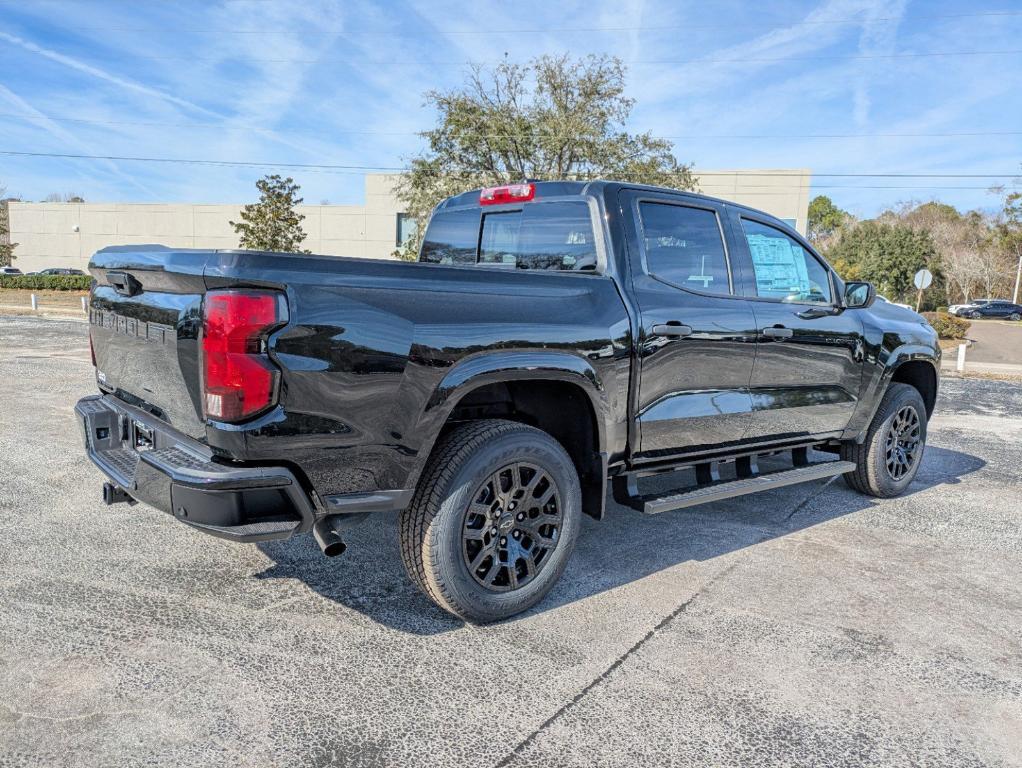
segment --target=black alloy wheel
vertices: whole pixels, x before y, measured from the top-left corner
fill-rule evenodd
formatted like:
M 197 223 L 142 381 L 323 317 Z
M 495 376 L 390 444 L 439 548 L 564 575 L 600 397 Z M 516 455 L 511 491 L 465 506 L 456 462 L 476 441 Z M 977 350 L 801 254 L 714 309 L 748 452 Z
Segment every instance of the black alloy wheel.
M 564 571 L 581 528 L 582 506 L 579 473 L 567 450 L 549 434 L 533 426 L 507 420 L 486 419 L 458 424 L 441 436 L 423 470 L 410 505 L 402 512 L 399 525 L 402 560 L 412 581 L 440 607 L 465 620 L 480 623 L 502 620 L 526 610 L 543 600 Z
M 919 458 L 921 438 L 921 421 L 918 413 L 913 405 L 906 405 L 898 410 L 889 428 L 885 444 L 885 457 L 887 470 L 893 480 L 899 481 L 912 470 Z
M 855 469 L 844 474 L 847 484 L 857 491 L 880 498 L 889 498 L 903 493 L 913 481 L 921 465 L 926 443 L 928 410 L 920 391 L 907 383 L 893 382 L 887 389 L 865 434 L 860 441 L 850 440 L 841 444 L 841 459 L 855 463 Z
M 473 579 L 488 590 L 502 592 L 518 589 L 530 583 L 543 570 L 559 540 L 563 514 L 560 492 L 555 482 L 545 470 L 533 464 L 518 462 L 500 468 L 484 480 L 477 489 L 464 515 L 462 538 L 462 555 L 466 566 Z

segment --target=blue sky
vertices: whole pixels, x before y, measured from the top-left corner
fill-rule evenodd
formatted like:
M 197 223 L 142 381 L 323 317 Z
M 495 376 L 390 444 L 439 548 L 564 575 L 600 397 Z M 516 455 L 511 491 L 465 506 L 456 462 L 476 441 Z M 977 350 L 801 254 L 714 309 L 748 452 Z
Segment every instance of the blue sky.
M 638 101 L 628 128 L 674 138 L 677 157 L 700 168 L 811 168 L 815 174 L 812 193 L 827 193 L 840 205 L 866 217 L 901 201 L 940 198 L 962 208 L 998 206 L 990 184 L 1020 184 L 1011 178 L 868 179 L 818 174 L 929 173 L 1022 174 L 1022 6 L 1015 0 L 959 2 L 925 0 L 699 1 L 602 0 L 488 3 L 226 0 L 220 2 L 188 0 L 0 0 L 0 150 L 44 153 L 397 167 L 421 147 L 415 132 L 432 126 L 435 117 L 423 104 L 422 92 L 458 85 L 469 61 L 522 60 L 541 53 L 611 53 L 629 64 L 628 93 Z M 0 155 L 0 185 L 28 200 L 71 190 L 92 201 L 246 202 L 254 196 L 254 180 L 270 169 Z M 308 202 L 358 203 L 363 198 L 361 174 L 292 170 Z

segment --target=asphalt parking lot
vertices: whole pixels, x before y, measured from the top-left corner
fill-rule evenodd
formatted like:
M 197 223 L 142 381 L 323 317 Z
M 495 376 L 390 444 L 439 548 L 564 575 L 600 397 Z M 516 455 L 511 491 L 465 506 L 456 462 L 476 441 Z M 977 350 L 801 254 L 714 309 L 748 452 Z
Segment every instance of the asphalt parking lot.
M 1022 323 L 999 320 L 980 319 L 969 321 L 971 325 L 967 337 L 975 342 L 968 352 L 968 359 L 976 362 L 1022 364 Z
M 84 456 L 72 415 L 74 400 L 94 389 L 83 323 L 0 316 L 0 608 L 0 764 L 51 766 L 403 766 L 1022 765 L 1022 384 L 968 379 L 945 379 L 922 470 L 906 496 L 883 502 L 857 495 L 840 481 L 805 485 L 649 518 L 612 505 L 603 524 L 587 519 L 577 551 L 562 581 L 538 609 L 501 625 L 472 628 L 440 612 L 407 581 L 399 561 L 395 520 L 380 517 L 352 533 L 346 555 L 326 560 L 310 537 L 259 546 L 235 545 L 201 535 L 144 506 L 102 506 L 99 473 Z

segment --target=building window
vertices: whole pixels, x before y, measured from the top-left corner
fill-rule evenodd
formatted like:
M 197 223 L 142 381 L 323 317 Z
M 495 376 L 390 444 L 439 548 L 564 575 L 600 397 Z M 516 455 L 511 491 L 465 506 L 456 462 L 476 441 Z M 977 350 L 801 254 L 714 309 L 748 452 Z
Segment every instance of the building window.
M 396 244 L 399 248 L 404 245 L 415 236 L 417 229 L 417 223 L 413 217 L 405 213 L 397 213 L 396 226 Z

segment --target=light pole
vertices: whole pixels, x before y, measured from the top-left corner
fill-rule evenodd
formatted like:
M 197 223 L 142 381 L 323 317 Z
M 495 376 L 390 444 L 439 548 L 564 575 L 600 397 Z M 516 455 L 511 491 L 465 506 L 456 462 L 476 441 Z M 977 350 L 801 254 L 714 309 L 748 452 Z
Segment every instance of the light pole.
M 1019 257 L 1013 294 L 1012 303 L 1014 304 L 1018 304 L 1020 284 L 1022 281 L 1022 245 L 1016 245 L 1016 249 L 1019 253 Z

